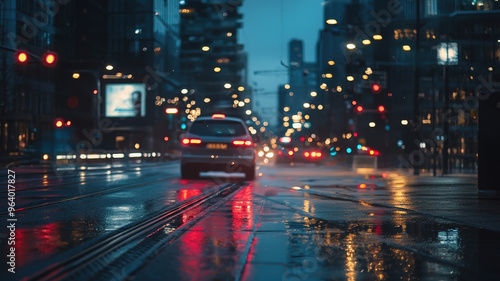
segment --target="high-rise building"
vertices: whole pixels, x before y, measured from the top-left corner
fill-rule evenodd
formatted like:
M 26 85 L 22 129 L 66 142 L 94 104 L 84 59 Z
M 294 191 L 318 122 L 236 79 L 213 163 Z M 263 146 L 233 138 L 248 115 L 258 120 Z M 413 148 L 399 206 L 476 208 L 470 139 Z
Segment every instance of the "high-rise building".
M 288 117 L 288 121 L 279 120 L 279 124 L 288 124 L 287 128 L 302 132 L 296 135 L 305 134 L 318 134 L 319 124 L 321 124 L 316 117 L 323 108 L 323 96 L 318 96 L 318 68 L 315 62 L 304 62 L 304 49 L 302 40 L 294 39 L 289 42 L 289 51 L 288 84 L 279 87 L 279 111 L 282 115 L 280 119 Z M 301 121 L 292 122 L 292 115 L 302 116 Z
M 201 114 L 209 114 L 214 111 L 221 111 L 234 110 L 233 114 L 242 114 L 249 109 L 249 105 L 241 107 L 237 104 L 245 98 L 250 98 L 247 94 L 249 87 L 246 83 L 246 55 L 243 51 L 243 46 L 237 43 L 238 30 L 243 26 L 241 22 L 242 16 L 238 11 L 242 1 L 218 0 L 201 1 L 197 0 L 186 0 L 181 2 L 180 10 L 182 23 L 181 28 L 181 86 L 188 91 L 187 95 L 194 99 L 196 103 L 201 105 Z

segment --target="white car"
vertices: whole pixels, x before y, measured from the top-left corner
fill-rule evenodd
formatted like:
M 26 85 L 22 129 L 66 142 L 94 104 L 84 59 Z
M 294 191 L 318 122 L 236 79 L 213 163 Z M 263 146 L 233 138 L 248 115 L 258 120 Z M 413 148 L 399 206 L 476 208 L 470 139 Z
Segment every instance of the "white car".
M 227 117 L 223 114 L 215 114 L 210 117 L 200 117 L 193 122 L 184 136 L 182 140 L 181 175 L 182 179 L 195 178 L 199 177 L 199 171 L 221 171 L 229 173 L 245 173 L 245 180 L 253 180 L 255 177 L 256 155 L 252 138 L 246 125 L 241 119 L 232 117 Z

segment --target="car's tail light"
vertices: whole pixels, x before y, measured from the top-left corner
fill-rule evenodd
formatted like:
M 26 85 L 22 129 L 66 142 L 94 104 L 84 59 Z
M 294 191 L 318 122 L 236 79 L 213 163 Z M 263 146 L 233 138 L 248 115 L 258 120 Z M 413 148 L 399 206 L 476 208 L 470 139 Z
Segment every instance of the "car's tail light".
M 319 158 L 323 155 L 321 154 L 323 153 L 314 151 L 312 152 L 305 152 L 304 155 L 306 158 L 312 157 L 310 158 Z
M 226 118 L 225 114 L 213 114 L 212 117 L 212 119 L 224 119 Z
M 289 152 L 288 150 L 288 155 L 291 156 L 294 154 L 294 151 L 290 150 Z
M 233 143 L 233 145 L 238 146 L 250 146 L 252 145 L 252 141 L 248 140 L 244 141 L 246 140 L 234 140 Z
M 203 142 L 199 139 L 194 139 L 185 138 L 182 140 L 182 144 L 184 145 L 195 144 L 200 144 Z

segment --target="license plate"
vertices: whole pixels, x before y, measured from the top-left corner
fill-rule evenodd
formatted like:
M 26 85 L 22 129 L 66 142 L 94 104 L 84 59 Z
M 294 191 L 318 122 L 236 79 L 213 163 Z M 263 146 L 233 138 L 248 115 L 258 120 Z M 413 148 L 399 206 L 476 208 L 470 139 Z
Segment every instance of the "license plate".
M 207 148 L 210 149 L 227 149 L 228 145 L 227 144 L 219 143 L 209 143 L 208 145 L 207 143 Z

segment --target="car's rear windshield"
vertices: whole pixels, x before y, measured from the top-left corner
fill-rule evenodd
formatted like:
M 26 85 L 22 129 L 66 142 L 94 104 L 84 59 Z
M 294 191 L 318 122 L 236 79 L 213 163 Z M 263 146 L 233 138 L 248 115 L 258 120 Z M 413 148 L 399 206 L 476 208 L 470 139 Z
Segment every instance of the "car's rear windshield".
M 190 133 L 202 136 L 242 136 L 246 135 L 246 129 L 241 123 L 233 121 L 209 120 L 201 120 L 193 123 L 189 131 Z

